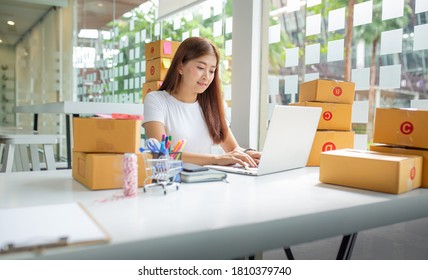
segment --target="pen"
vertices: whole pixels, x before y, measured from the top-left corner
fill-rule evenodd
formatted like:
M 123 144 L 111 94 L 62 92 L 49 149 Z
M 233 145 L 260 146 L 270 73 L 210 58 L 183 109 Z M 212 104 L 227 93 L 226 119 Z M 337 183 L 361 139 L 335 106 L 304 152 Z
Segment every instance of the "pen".
M 186 144 L 185 140 L 182 140 L 180 147 L 178 149 L 178 154 L 176 158 L 177 160 L 180 159 L 181 155 L 182 151 L 183 152 L 185 144 Z
M 165 148 L 165 139 L 166 135 L 164 134 L 162 134 L 161 144 L 160 148 L 160 152 L 164 152 Z
M 177 156 L 177 152 L 178 152 L 180 147 L 181 147 L 183 140 L 179 140 L 174 147 L 172 151 L 173 157 L 175 160 Z

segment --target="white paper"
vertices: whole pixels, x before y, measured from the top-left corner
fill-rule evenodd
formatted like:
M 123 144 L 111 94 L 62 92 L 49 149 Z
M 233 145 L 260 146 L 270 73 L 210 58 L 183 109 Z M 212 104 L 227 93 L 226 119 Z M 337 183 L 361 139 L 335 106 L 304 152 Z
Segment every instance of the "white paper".
M 209 5 L 205 5 L 203 9 L 202 10 L 202 19 L 205 20 L 211 17 L 211 7 Z
M 382 20 L 386 20 L 399 17 L 402 17 L 404 12 L 404 0 L 383 0 L 382 3 Z
M 129 70 L 128 65 L 125 65 L 124 68 L 124 74 L 125 76 L 129 74 Z
M 416 108 L 421 109 L 428 110 L 428 99 L 423 99 L 425 100 L 418 99 L 420 100 L 411 100 L 411 108 Z
M 141 78 L 137 77 L 135 78 L 134 79 L 134 85 L 136 89 L 141 89 L 140 79 Z
M 173 30 L 176 30 L 180 29 L 181 25 L 181 17 L 177 16 L 176 16 L 173 21 Z
M 372 1 L 362 2 L 364 3 L 355 4 L 354 7 L 353 26 L 358 26 L 371 23 L 372 21 L 373 11 L 373 3 Z
M 154 34 L 155 36 L 159 36 L 160 34 L 160 23 L 156 23 L 155 26 L 154 30 Z
M 328 30 L 329 32 L 343 29 L 345 28 L 345 8 L 341 8 L 339 9 L 333 10 L 329 12 L 328 19 Z
M 307 3 L 307 7 L 310 7 L 321 4 L 322 0 L 307 0 L 306 3 Z
M 413 50 L 415 51 L 420 50 L 424 50 L 428 49 L 428 24 L 423 24 L 425 25 L 420 25 L 414 26 L 414 39 Z
M 186 31 L 182 33 L 182 41 L 183 41 L 190 37 L 190 32 L 188 31 Z
M 199 37 L 200 32 L 199 28 L 195 28 L 197 29 L 193 29 L 192 32 L 192 36 L 195 37 Z
M 299 48 L 297 47 L 293 48 L 286 49 L 285 66 L 285 67 L 289 67 L 298 66 L 298 62 L 299 60 L 298 58 Z
M 428 11 L 428 1 L 426 0 L 416 0 L 415 5 L 415 13 L 419 13 Z
M 141 42 L 145 42 L 146 38 L 146 29 L 142 29 L 144 30 L 141 30 Z
M 221 14 L 222 12 L 223 5 L 222 4 L 223 1 L 214 1 L 212 2 L 213 8 L 213 16 L 215 16 Z
M 392 30 L 381 32 L 381 43 L 380 54 L 382 55 L 400 53 L 402 52 L 402 47 L 403 29 L 394 29 L 396 30 Z
M 361 150 L 367 150 L 368 136 L 365 134 L 355 134 L 354 137 L 354 149 Z
M 134 80 L 135 79 L 131 78 L 129 80 L 129 89 L 134 89 Z
M 141 69 L 140 67 L 141 71 L 141 72 L 145 72 L 146 70 L 146 61 L 144 60 L 142 61 L 141 62 Z
M 226 40 L 225 43 L 225 55 L 227 56 L 231 56 L 232 54 L 232 40 Z
M 222 35 L 222 21 L 220 20 L 213 23 L 213 37 L 218 37 Z
M 344 59 L 344 40 L 342 39 L 338 40 L 330 41 L 329 40 L 328 45 L 327 62 L 339 61 Z
M 0 209 L 0 246 L 2 247 L 9 243 L 13 243 L 17 246 L 32 245 L 36 245 L 49 242 L 56 242 L 61 237 L 67 237 L 70 244 L 91 241 L 100 241 L 108 238 L 104 232 L 100 229 L 95 221 L 76 203 L 68 204 L 46 205 L 21 208 L 14 208 Z
M 269 76 L 268 79 L 268 91 L 269 95 L 274 96 L 278 94 L 279 94 L 279 78 L 276 76 Z
M 270 26 L 269 29 L 269 41 L 268 39 L 269 44 L 280 42 L 280 25 L 278 24 L 279 25 Z
M 368 123 L 368 108 L 369 108 L 367 99 L 366 101 L 354 101 L 353 105 L 352 106 L 352 123 Z
M 298 92 L 298 75 L 289 75 L 291 76 L 286 76 L 284 79 L 285 82 L 284 87 L 284 93 L 287 94 L 293 94 Z
M 228 17 L 227 19 L 226 17 L 225 26 L 225 34 L 228 34 L 232 32 L 233 28 L 233 19 L 232 17 Z
M 304 80 L 305 82 L 314 80 L 319 79 L 319 73 L 306 73 L 304 76 Z
M 140 47 L 136 47 L 135 50 L 135 56 L 136 60 L 138 58 L 140 58 Z
M 320 61 L 320 45 L 318 42 L 317 44 L 307 45 L 305 48 L 305 63 L 306 65 L 319 63 Z
M 223 95 L 225 100 L 230 100 L 232 99 L 231 92 L 231 85 L 224 85 L 224 95 Z
M 306 19 L 306 36 L 315 35 L 320 33 L 321 29 L 321 14 L 315 14 L 317 15 L 308 16 Z
M 370 68 L 362 68 L 360 69 L 352 69 L 351 74 L 351 79 L 355 84 L 355 90 L 368 90 L 370 86 Z
M 300 10 L 300 0 L 288 0 L 287 3 L 287 12 L 289 13 Z
M 401 76 L 401 64 L 397 64 L 399 65 L 383 66 L 380 67 L 379 82 L 379 88 L 384 89 L 389 89 L 400 88 Z

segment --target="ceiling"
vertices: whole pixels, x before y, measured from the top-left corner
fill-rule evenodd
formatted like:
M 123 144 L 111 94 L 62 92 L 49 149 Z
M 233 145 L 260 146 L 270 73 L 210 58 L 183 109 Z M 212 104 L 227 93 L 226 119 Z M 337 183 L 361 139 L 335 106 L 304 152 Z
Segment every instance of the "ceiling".
M 14 45 L 35 23 L 39 21 L 48 10 L 53 6 L 57 6 L 61 7 L 66 6 L 67 0 L 16 0 L 12 1 L 8 0 L 0 0 L 0 38 L 2 41 L 1 45 Z M 9 20 L 13 20 L 16 24 L 12 27 L 6 23 Z
M 1 46 L 14 46 L 26 33 L 30 31 L 33 26 L 42 19 L 45 14 L 54 7 L 67 7 L 69 0 L 0 0 L 0 40 L 2 40 Z M 112 21 L 113 15 L 117 18 L 148 0 L 73 0 L 77 2 L 78 24 L 78 28 L 97 29 L 104 29 L 106 24 Z M 12 27 L 5 22 L 12 19 L 16 24 Z

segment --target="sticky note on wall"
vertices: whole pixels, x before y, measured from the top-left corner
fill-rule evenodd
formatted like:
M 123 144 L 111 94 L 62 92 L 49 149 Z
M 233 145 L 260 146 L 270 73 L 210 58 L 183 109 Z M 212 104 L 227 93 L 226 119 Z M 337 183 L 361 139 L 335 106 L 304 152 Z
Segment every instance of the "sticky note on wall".
M 164 41 L 163 48 L 163 53 L 166 54 L 172 54 L 172 45 L 170 41 L 166 41 L 165 43 Z

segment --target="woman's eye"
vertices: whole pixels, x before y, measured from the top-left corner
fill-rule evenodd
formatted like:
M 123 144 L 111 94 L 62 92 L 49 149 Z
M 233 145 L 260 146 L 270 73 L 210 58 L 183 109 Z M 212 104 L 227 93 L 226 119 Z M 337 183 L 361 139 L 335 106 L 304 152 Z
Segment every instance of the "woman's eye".
M 196 67 L 200 70 L 203 70 L 204 68 L 200 66 Z

